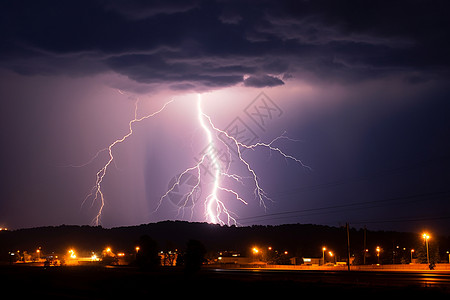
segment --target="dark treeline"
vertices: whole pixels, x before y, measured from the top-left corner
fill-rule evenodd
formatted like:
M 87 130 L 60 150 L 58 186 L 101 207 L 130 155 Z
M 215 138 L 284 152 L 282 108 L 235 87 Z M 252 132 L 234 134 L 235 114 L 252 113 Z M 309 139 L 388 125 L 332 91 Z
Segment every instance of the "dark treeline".
M 0 260 L 8 260 L 8 252 L 20 250 L 33 251 L 41 246 L 43 253 L 64 253 L 71 247 L 82 250 L 91 251 L 96 251 L 108 246 L 121 251 L 133 252 L 142 235 L 147 235 L 155 241 L 159 250 L 184 250 L 187 242 L 192 239 L 200 241 L 210 253 L 217 251 L 237 251 L 245 255 L 250 255 L 252 247 L 271 247 L 280 251 L 288 251 L 289 256 L 306 257 L 321 257 L 323 245 L 336 254 L 338 259 L 345 259 L 347 249 L 345 228 L 305 224 L 292 224 L 273 226 L 250 226 L 246 227 L 224 226 L 202 223 L 193 223 L 181 221 L 166 221 L 135 226 L 106 229 L 101 227 L 63 225 L 55 227 L 43 227 L 0 232 Z M 366 247 L 369 251 L 368 256 L 373 258 L 374 249 L 379 246 L 383 249 L 382 258 L 384 263 L 400 263 L 410 256 L 410 250 L 423 248 L 423 240 L 420 233 L 411 233 L 387 231 L 366 231 Z M 450 250 L 450 238 L 433 236 L 429 242 L 435 253 L 437 261 L 448 261 L 448 254 L 445 252 Z M 364 230 L 351 228 L 350 233 L 351 255 L 360 260 L 364 249 Z

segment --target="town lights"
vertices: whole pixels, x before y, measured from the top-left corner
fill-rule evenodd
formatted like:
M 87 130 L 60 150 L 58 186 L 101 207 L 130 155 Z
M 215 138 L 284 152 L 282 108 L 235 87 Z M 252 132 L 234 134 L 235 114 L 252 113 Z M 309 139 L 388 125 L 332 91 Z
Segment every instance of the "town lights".
M 100 260 L 94 252 L 92 252 L 91 258 L 90 256 L 91 261 L 99 261 Z
M 68 252 L 71 259 L 76 259 L 77 257 L 74 250 L 72 249 L 71 248 Z

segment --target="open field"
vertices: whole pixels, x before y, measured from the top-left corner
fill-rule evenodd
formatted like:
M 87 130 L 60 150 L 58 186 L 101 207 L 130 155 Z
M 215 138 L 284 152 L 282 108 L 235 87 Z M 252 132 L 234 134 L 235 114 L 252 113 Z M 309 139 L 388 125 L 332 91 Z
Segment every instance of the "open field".
M 430 297 L 446 295 L 450 294 L 449 273 L 435 273 L 435 278 L 445 283 L 440 285 L 422 284 L 422 274 L 410 274 L 398 279 L 395 284 L 394 279 L 401 274 L 386 272 L 389 276 L 374 272 L 338 272 L 265 270 L 239 270 L 203 269 L 198 274 L 187 276 L 181 269 L 173 268 L 163 268 L 157 271 L 145 272 L 133 268 L 79 267 L 52 267 L 48 268 L 21 266 L 0 266 L 0 280 L 3 294 L 21 298 L 27 296 L 63 299 L 110 299 L 157 296 L 182 297 L 193 296 L 205 297 L 215 295 L 246 295 L 250 296 L 287 295 L 291 293 L 319 293 L 325 295 L 334 296 L 338 293 L 345 294 L 349 297 L 360 297 L 366 295 L 426 296 Z

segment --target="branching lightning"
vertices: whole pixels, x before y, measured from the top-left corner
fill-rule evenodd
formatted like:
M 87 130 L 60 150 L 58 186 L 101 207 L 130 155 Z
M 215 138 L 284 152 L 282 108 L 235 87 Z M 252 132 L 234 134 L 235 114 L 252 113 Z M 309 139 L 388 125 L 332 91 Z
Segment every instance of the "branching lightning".
M 102 212 L 105 205 L 105 199 L 104 194 L 102 190 L 102 183 L 107 172 L 108 168 L 114 160 L 113 152 L 113 148 L 118 144 L 122 143 L 129 137 L 133 134 L 133 127 L 134 123 L 137 123 L 152 117 L 162 112 L 173 100 L 167 102 L 157 111 L 142 117 L 138 119 L 138 108 L 139 98 L 135 101 L 134 118 L 128 123 L 128 133 L 121 138 L 116 140 L 107 147 L 98 151 L 93 158 L 92 158 L 86 163 L 83 166 L 90 163 L 99 156 L 100 153 L 104 151 L 108 151 L 109 158 L 105 165 L 96 173 L 96 179 L 95 183 L 90 192 L 85 198 L 82 204 L 83 205 L 88 199 L 92 198 L 92 205 L 98 200 L 100 200 L 100 207 L 93 221 L 93 224 L 98 225 L 100 224 Z
M 221 197 L 224 193 L 231 195 L 236 200 L 247 206 L 248 202 L 235 190 L 223 184 L 225 178 L 244 184 L 243 178 L 250 178 L 254 187 L 255 198 L 263 208 L 267 208 L 266 201 L 273 201 L 264 190 L 261 185 L 255 169 L 251 165 L 244 157 L 242 151 L 248 149 L 253 150 L 260 147 L 269 149 L 270 153 L 275 152 L 287 160 L 291 160 L 309 169 L 302 161 L 293 156 L 286 153 L 278 147 L 274 146 L 275 142 L 281 139 L 293 140 L 288 137 L 284 133 L 268 143 L 260 142 L 253 144 L 244 144 L 231 135 L 215 126 L 210 116 L 203 111 L 202 104 L 202 96 L 197 94 L 197 121 L 204 134 L 205 139 L 208 146 L 200 158 L 191 166 L 187 168 L 177 176 L 175 181 L 159 199 L 155 211 L 159 209 L 166 197 L 180 185 L 182 177 L 190 172 L 195 172 L 197 180 L 184 196 L 184 202 L 179 204 L 179 211 L 191 206 L 191 218 L 196 204 L 195 198 L 204 177 L 201 167 L 208 161 L 211 165 L 213 180 L 207 195 L 203 200 L 205 220 L 211 223 L 237 225 L 236 214 L 230 210 Z M 107 151 L 109 158 L 105 164 L 96 174 L 96 181 L 90 192 L 83 201 L 83 205 L 88 199 L 92 199 L 92 205 L 99 201 L 99 209 L 93 221 L 95 225 L 100 224 L 102 214 L 105 204 L 105 197 L 101 187 L 107 172 L 108 168 L 114 160 L 113 148 L 124 141 L 133 134 L 133 125 L 144 120 L 155 116 L 163 111 L 173 100 L 166 102 L 157 112 L 138 118 L 138 99 L 135 103 L 134 117 L 128 124 L 128 133 L 113 142 L 107 147 L 97 152 L 94 157 L 82 166 L 90 163 L 98 157 L 101 152 Z M 230 173 L 230 163 L 224 165 L 218 158 L 215 152 L 217 143 L 222 143 L 228 151 L 227 155 L 231 158 L 230 145 L 224 142 L 223 137 L 227 139 L 237 152 L 238 162 L 244 166 L 248 173 L 248 177 Z M 220 134 L 223 138 L 218 138 Z
M 191 201 L 194 204 L 193 196 L 201 181 L 201 172 L 200 167 L 208 157 L 213 167 L 213 182 L 211 190 L 204 202 L 205 210 L 205 217 L 208 222 L 223 224 L 237 224 L 235 215 L 220 198 L 218 192 L 220 191 L 232 194 L 236 199 L 244 204 L 249 204 L 234 190 L 221 185 L 222 178 L 226 177 L 242 183 L 242 176 L 229 173 L 229 166 L 222 166 L 214 152 L 216 140 L 222 141 L 228 150 L 228 155 L 231 156 L 229 146 L 217 137 L 220 134 L 230 140 L 237 150 L 239 160 L 246 168 L 249 173 L 255 187 L 254 190 L 255 198 L 259 200 L 260 205 L 267 209 L 266 202 L 272 200 L 267 194 L 261 186 L 259 179 L 254 169 L 242 154 L 243 149 L 254 149 L 258 147 L 264 147 L 281 155 L 287 160 L 292 160 L 304 167 L 310 169 L 302 161 L 284 152 L 278 147 L 272 146 L 276 141 L 282 139 L 293 140 L 283 134 L 275 138 L 269 143 L 260 142 L 248 145 L 241 142 L 231 135 L 215 126 L 210 116 L 203 112 L 201 95 L 199 93 L 197 101 L 197 107 L 198 121 L 205 134 L 208 145 L 207 149 L 199 161 L 195 165 L 184 170 L 178 177 L 173 185 L 160 199 L 157 210 L 166 196 L 179 184 L 182 176 L 191 171 L 196 170 L 198 177 L 198 181 L 188 193 L 185 202 Z

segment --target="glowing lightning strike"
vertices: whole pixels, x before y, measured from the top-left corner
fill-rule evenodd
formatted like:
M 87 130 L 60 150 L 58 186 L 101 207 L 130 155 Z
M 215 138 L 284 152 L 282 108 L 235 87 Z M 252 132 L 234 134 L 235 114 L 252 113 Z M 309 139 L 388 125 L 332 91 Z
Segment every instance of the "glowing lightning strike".
M 129 137 L 133 134 L 133 124 L 137 123 L 152 117 L 162 112 L 173 100 L 167 102 L 157 111 L 145 116 L 138 118 L 137 113 L 138 109 L 138 105 L 139 99 L 137 99 L 135 103 L 134 119 L 130 121 L 128 125 L 129 131 L 121 138 L 116 140 L 107 147 L 97 152 L 93 158 L 86 163 L 81 166 L 83 166 L 93 161 L 102 152 L 107 150 L 108 152 L 109 158 L 105 165 L 96 173 L 96 181 L 93 187 L 90 192 L 85 198 L 82 204 L 83 206 L 86 200 L 92 197 L 92 206 L 100 198 L 100 207 L 93 221 L 94 225 L 99 225 L 101 217 L 105 203 L 105 199 L 104 194 L 102 190 L 102 183 L 105 176 L 108 168 L 114 159 L 112 150 L 114 146 L 125 141 Z
M 231 194 L 237 200 L 244 204 L 249 204 L 235 190 L 222 186 L 221 181 L 222 178 L 227 178 L 243 184 L 242 177 L 236 174 L 229 174 L 230 162 L 226 166 L 222 166 L 217 155 L 215 142 L 220 135 L 227 138 L 236 149 L 239 160 L 245 167 L 249 173 L 255 187 L 254 192 L 255 198 L 259 200 L 260 205 L 266 209 L 266 201 L 272 201 L 260 185 L 259 179 L 255 171 L 247 160 L 243 157 L 242 152 L 245 149 L 254 149 L 258 147 L 263 147 L 282 156 L 287 160 L 292 160 L 304 167 L 310 169 L 298 159 L 291 155 L 287 154 L 278 147 L 272 145 L 277 141 L 281 139 L 293 140 L 283 134 L 275 138 L 269 143 L 258 142 L 254 144 L 248 145 L 241 142 L 231 135 L 215 126 L 210 116 L 203 112 L 202 105 L 202 97 L 198 93 L 197 104 L 197 116 L 199 124 L 205 135 L 208 146 L 206 150 L 196 164 L 186 169 L 178 176 L 173 184 L 160 199 L 155 210 L 157 211 L 165 198 L 181 184 L 181 180 L 183 176 L 192 171 L 196 171 L 197 175 L 197 181 L 185 195 L 184 202 L 180 203 L 179 210 L 186 208 L 188 204 L 192 204 L 191 213 L 191 218 L 196 204 L 194 198 L 199 190 L 202 179 L 201 167 L 208 159 L 213 170 L 213 182 L 210 192 L 206 197 L 204 201 L 204 208 L 206 220 L 211 223 L 226 224 L 237 224 L 236 216 L 219 197 L 220 192 Z M 105 204 L 105 198 L 102 189 L 102 184 L 108 168 L 114 160 L 113 149 L 116 145 L 123 142 L 133 134 L 133 125 L 144 120 L 152 117 L 162 112 L 173 100 L 166 102 L 158 111 L 140 118 L 138 118 L 138 99 L 135 103 L 134 117 L 128 124 L 129 131 L 121 138 L 114 141 L 107 147 L 97 152 L 94 157 L 80 167 L 88 164 L 98 157 L 101 152 L 108 151 L 109 159 L 105 164 L 96 174 L 96 181 L 90 192 L 84 200 L 82 206 L 88 199 L 92 198 L 92 205 L 100 200 L 100 207 L 93 221 L 94 225 L 99 225 Z M 219 139 L 225 146 L 228 151 L 228 155 L 231 160 L 230 146 L 221 139 Z
M 236 138 L 228 134 L 227 132 L 216 127 L 209 116 L 203 113 L 204 117 L 208 119 L 210 125 L 217 133 L 222 134 L 232 141 L 236 148 L 238 155 L 239 160 L 245 165 L 248 171 L 251 175 L 255 186 L 255 191 L 254 189 L 255 196 L 259 199 L 260 205 L 266 208 L 265 200 L 273 201 L 262 188 L 257 177 L 256 173 L 249 163 L 243 158 L 242 153 L 242 148 L 253 149 L 259 147 L 264 147 L 269 149 L 269 150 L 277 152 L 281 155 L 286 159 L 290 159 L 300 164 L 301 166 L 311 170 L 310 167 L 306 166 L 302 161 L 292 156 L 287 154 L 277 147 L 273 147 L 273 143 L 282 138 L 292 140 L 286 136 L 282 135 L 275 138 L 270 143 L 266 143 L 260 142 L 254 144 L 248 145 L 238 141 Z M 236 176 L 234 173 L 228 176 Z
M 184 208 L 190 200 L 193 204 L 192 211 L 195 204 L 193 197 L 201 182 L 201 176 L 200 167 L 204 162 L 207 157 L 211 163 L 213 171 L 213 182 L 211 190 L 204 203 L 206 220 L 211 223 L 228 224 L 237 224 L 237 220 L 233 217 L 234 213 L 229 210 L 223 201 L 219 199 L 218 191 L 220 191 L 232 194 L 238 200 L 244 204 L 248 203 L 234 190 L 221 186 L 221 176 L 226 177 L 242 183 L 242 177 L 235 174 L 229 174 L 228 172 L 230 165 L 226 166 L 226 168 L 222 168 L 217 156 L 214 152 L 215 146 L 213 132 L 217 135 L 221 134 L 231 140 L 237 151 L 239 160 L 246 168 L 251 175 L 255 188 L 254 192 L 261 205 L 266 209 L 266 201 L 272 201 L 261 187 L 257 174 L 251 166 L 249 162 L 244 159 L 242 155 L 242 149 L 253 149 L 259 147 L 264 147 L 281 155 L 286 159 L 292 160 L 298 163 L 303 167 L 311 169 L 302 163 L 299 159 L 287 154 L 277 147 L 272 145 L 279 139 L 285 139 L 292 140 L 283 134 L 268 143 L 259 142 L 251 145 L 246 145 L 224 131 L 216 127 L 209 116 L 202 111 L 202 99 L 200 94 L 198 94 L 197 105 L 198 121 L 205 134 L 208 145 L 207 149 L 199 161 L 195 165 L 184 170 L 177 178 L 175 182 L 161 198 L 155 211 L 160 207 L 164 198 L 168 196 L 180 183 L 181 177 L 191 171 L 197 170 L 197 182 L 185 196 Z M 230 150 L 228 145 L 222 141 L 228 150 Z M 226 217 L 226 222 L 222 219 Z M 228 153 L 229 157 L 232 154 Z M 220 170 L 225 169 L 225 171 Z
M 207 196 L 205 204 L 205 213 L 208 220 L 212 223 L 223 223 L 219 215 L 223 212 L 227 217 L 227 223 L 229 224 L 231 219 L 236 224 L 236 220 L 233 218 L 223 202 L 219 200 L 217 193 L 219 189 L 223 191 L 226 191 L 234 194 L 238 200 L 242 201 L 243 203 L 247 204 L 236 192 L 231 190 L 220 187 L 221 166 L 216 155 L 213 154 L 214 144 L 213 137 L 212 133 L 204 121 L 205 116 L 210 121 L 209 117 L 203 113 L 202 106 L 202 99 L 200 94 L 198 94 L 197 106 L 198 116 L 198 120 L 202 128 L 205 132 L 207 139 L 209 145 L 206 154 L 210 159 L 212 163 L 214 172 L 214 178 L 213 187 L 211 193 Z
M 197 170 L 197 181 L 196 183 L 185 196 L 185 201 L 180 208 L 185 207 L 189 201 L 192 201 L 192 212 L 195 204 L 193 197 L 201 182 L 201 177 L 200 166 L 204 163 L 206 158 L 210 160 L 212 165 L 214 182 L 210 194 L 206 197 L 205 204 L 205 216 L 208 222 L 213 223 L 225 224 L 221 217 L 223 213 L 226 217 L 227 221 L 226 224 L 236 223 L 236 219 L 231 215 L 233 214 L 218 197 L 218 190 L 233 194 L 236 198 L 238 200 L 247 205 L 247 202 L 242 199 L 237 192 L 220 186 L 220 176 L 225 174 L 221 172 L 221 166 L 214 152 L 215 147 L 214 144 L 213 134 L 208 126 L 211 125 L 210 119 L 207 115 L 203 113 L 201 95 L 198 94 L 197 106 L 198 118 L 198 122 L 205 133 L 208 144 L 207 149 L 198 162 L 193 166 L 186 169 L 177 177 L 175 182 L 161 198 L 155 211 L 157 211 L 162 203 L 163 199 L 167 197 L 180 183 L 181 178 L 190 171 Z M 238 180 L 236 175 L 226 175 L 232 178 Z M 205 117 L 210 121 L 207 125 L 205 122 Z

